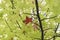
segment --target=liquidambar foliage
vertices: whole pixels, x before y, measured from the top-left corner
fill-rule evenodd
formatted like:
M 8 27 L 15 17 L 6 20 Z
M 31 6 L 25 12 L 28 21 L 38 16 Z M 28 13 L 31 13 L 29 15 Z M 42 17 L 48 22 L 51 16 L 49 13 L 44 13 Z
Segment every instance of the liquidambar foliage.
M 0 0 L 0 40 L 60 40 L 60 0 Z

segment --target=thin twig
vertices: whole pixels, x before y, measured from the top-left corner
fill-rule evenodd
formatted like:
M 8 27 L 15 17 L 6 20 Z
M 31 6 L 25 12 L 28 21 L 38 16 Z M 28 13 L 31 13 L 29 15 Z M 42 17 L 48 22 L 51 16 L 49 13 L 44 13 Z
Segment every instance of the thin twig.
M 35 17 L 36 14 L 25 13 L 23 14 L 34 15 Z
M 16 20 L 16 24 L 17 23 L 19 28 L 21 29 L 19 22 Z
M 59 26 L 59 22 L 55 30 L 55 35 Z M 54 36 L 53 39 L 54 40 L 57 38 Z
M 45 18 L 41 19 L 41 21 L 43 21 L 47 19 L 52 19 L 57 17 L 58 16 L 53 16 L 55 17 Z
M 9 25 L 7 21 L 5 19 L 5 21 L 11 32 L 13 32 Z
M 10 0 L 10 1 L 12 5 L 12 10 L 15 9 L 14 2 L 14 0 Z M 14 13 L 16 12 L 12 11 L 13 14 L 16 14 Z
M 49 30 L 54 28 L 46 28 L 48 29 L 44 29 L 44 31 Z
M 60 34 L 58 34 L 56 33 L 59 26 L 59 22 L 55 30 L 55 35 L 48 39 L 49 40 L 53 39 L 54 40 L 55 40 L 56 37 L 60 37 Z
M 16 8 L 14 6 L 14 0 L 10 0 L 10 1 L 12 5 L 12 9 Z

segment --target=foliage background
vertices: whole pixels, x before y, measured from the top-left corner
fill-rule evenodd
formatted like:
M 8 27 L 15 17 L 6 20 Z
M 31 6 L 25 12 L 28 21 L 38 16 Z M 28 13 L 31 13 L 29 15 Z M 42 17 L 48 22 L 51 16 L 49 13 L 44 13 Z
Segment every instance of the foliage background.
M 32 25 L 34 23 L 30 23 L 26 25 L 27 24 L 23 23 L 23 20 L 25 20 L 26 16 L 31 17 L 30 13 L 31 15 L 31 11 L 34 7 L 34 11 L 36 15 L 36 10 L 34 2 L 35 3 L 34 1 L 36 0 L 0 0 L 0 40 L 40 40 L 41 38 L 41 34 L 40 30 L 35 30 L 34 32 L 34 29 Z M 60 24 L 60 0 L 38 0 L 39 8 L 39 14 L 40 12 L 39 16 L 40 14 L 41 19 L 45 19 L 43 20 L 42 21 L 43 28 L 44 30 L 44 39 L 47 40 L 49 39 L 52 40 L 54 39 L 52 38 L 54 35 L 57 34 L 56 35 L 60 33 L 59 31 L 56 31 L 56 34 L 55 31 L 55 30 L 58 24 L 59 22 Z M 36 16 L 34 15 L 33 17 L 37 19 L 33 19 L 35 20 L 33 22 L 37 23 L 39 25 L 38 21 Z M 59 36 L 58 38 L 57 36 L 56 40 L 60 40 Z M 20 16 L 19 17 L 19 15 L 20 15 Z M 56 16 L 56 17 L 55 18 L 55 16 Z M 38 27 L 39 27 L 39 26 L 38 25 Z M 21 27 L 21 28 L 20 29 L 20 27 Z M 46 31 L 46 29 L 47 29 L 47 30 Z M 52 39 L 50 39 L 50 38 L 51 38 Z

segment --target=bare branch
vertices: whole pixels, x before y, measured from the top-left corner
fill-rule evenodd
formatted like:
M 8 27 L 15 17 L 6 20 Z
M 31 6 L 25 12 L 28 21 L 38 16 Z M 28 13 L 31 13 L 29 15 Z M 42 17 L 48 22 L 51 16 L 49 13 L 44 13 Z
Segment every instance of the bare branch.
M 38 4 L 38 0 L 35 0 L 36 9 L 38 21 L 39 21 L 39 26 L 41 30 L 41 40 L 44 40 L 44 33 L 42 25 L 41 19 L 39 15 L 39 11 Z

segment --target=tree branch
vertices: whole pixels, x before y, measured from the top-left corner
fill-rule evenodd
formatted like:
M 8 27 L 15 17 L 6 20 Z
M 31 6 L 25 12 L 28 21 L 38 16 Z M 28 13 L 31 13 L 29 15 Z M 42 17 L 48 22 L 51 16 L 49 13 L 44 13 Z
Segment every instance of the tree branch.
M 35 0 L 36 9 L 37 15 L 37 16 L 39 23 L 40 26 L 39 26 L 41 30 L 41 40 L 44 40 L 44 33 L 42 25 L 41 19 L 39 15 L 39 11 L 38 4 L 38 0 Z

